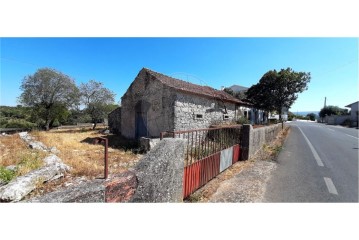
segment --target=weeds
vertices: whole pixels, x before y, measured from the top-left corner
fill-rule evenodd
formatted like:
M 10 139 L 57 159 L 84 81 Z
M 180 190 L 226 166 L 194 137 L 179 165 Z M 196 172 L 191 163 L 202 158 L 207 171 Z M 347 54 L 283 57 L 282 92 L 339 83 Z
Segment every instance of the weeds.
M 1 180 L 6 183 L 10 182 L 15 176 L 17 174 L 13 171 L 5 168 L 6 167 L 0 166 L 0 180 Z
M 17 166 L 16 173 L 17 176 L 25 175 L 26 174 L 33 170 L 40 168 L 43 164 L 42 157 L 43 154 L 41 154 L 38 152 L 33 152 L 31 153 L 20 153 L 20 161 Z

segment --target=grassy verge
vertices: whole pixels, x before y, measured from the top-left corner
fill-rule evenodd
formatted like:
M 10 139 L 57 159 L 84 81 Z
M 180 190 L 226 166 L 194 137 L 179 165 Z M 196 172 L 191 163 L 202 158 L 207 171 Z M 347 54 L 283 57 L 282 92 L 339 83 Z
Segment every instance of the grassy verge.
M 14 178 L 18 176 L 24 175 L 33 170 L 40 168 L 43 164 L 42 160 L 46 155 L 44 152 L 28 148 L 26 144 L 21 140 L 18 134 L 12 134 L 14 135 L 2 136 L 0 138 L 0 177 L 3 181 L 8 182 Z M 11 165 L 16 166 L 14 170 L 9 170 L 4 168 Z

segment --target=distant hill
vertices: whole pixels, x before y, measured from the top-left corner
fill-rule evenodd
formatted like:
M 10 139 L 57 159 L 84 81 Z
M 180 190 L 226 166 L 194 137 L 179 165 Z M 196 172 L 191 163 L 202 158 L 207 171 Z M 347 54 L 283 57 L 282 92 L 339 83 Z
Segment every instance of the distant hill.
M 291 111 L 293 114 L 298 115 L 305 116 L 310 113 L 315 113 L 313 114 L 319 115 L 319 111 L 307 111 L 299 112 Z
M 233 86 L 229 87 L 231 89 L 235 92 L 247 91 L 248 89 L 248 88 L 243 86 L 237 85 L 231 85 Z

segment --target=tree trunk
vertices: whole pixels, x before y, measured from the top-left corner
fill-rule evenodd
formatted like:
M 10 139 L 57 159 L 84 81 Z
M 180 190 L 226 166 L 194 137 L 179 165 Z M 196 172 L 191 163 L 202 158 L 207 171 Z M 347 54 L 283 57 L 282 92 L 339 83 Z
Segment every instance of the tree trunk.
M 49 131 L 50 127 L 50 121 L 48 120 L 46 120 L 45 126 L 45 130 L 48 131 Z
M 92 129 L 94 130 L 96 128 L 97 122 L 95 121 Z
M 282 117 L 282 109 L 280 109 L 279 112 L 279 121 L 281 122 L 282 126 L 282 131 L 284 127 L 284 125 Z

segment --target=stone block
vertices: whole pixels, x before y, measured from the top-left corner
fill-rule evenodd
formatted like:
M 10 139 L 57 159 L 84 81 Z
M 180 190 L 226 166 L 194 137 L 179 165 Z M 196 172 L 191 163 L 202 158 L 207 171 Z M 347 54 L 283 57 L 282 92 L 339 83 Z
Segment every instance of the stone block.
M 115 203 L 116 202 L 129 202 L 132 198 L 136 190 L 137 186 L 137 180 L 136 176 L 133 172 L 127 171 L 115 177 L 109 181 L 105 183 L 105 202 Z
M 182 202 L 183 198 L 183 194 L 182 190 L 183 186 L 184 158 L 186 143 L 186 141 L 182 139 L 173 139 L 167 138 L 162 140 L 147 154 L 141 159 L 135 168 L 136 175 L 138 180 L 138 186 L 131 202 L 147 202 L 151 203 L 158 202 Z

